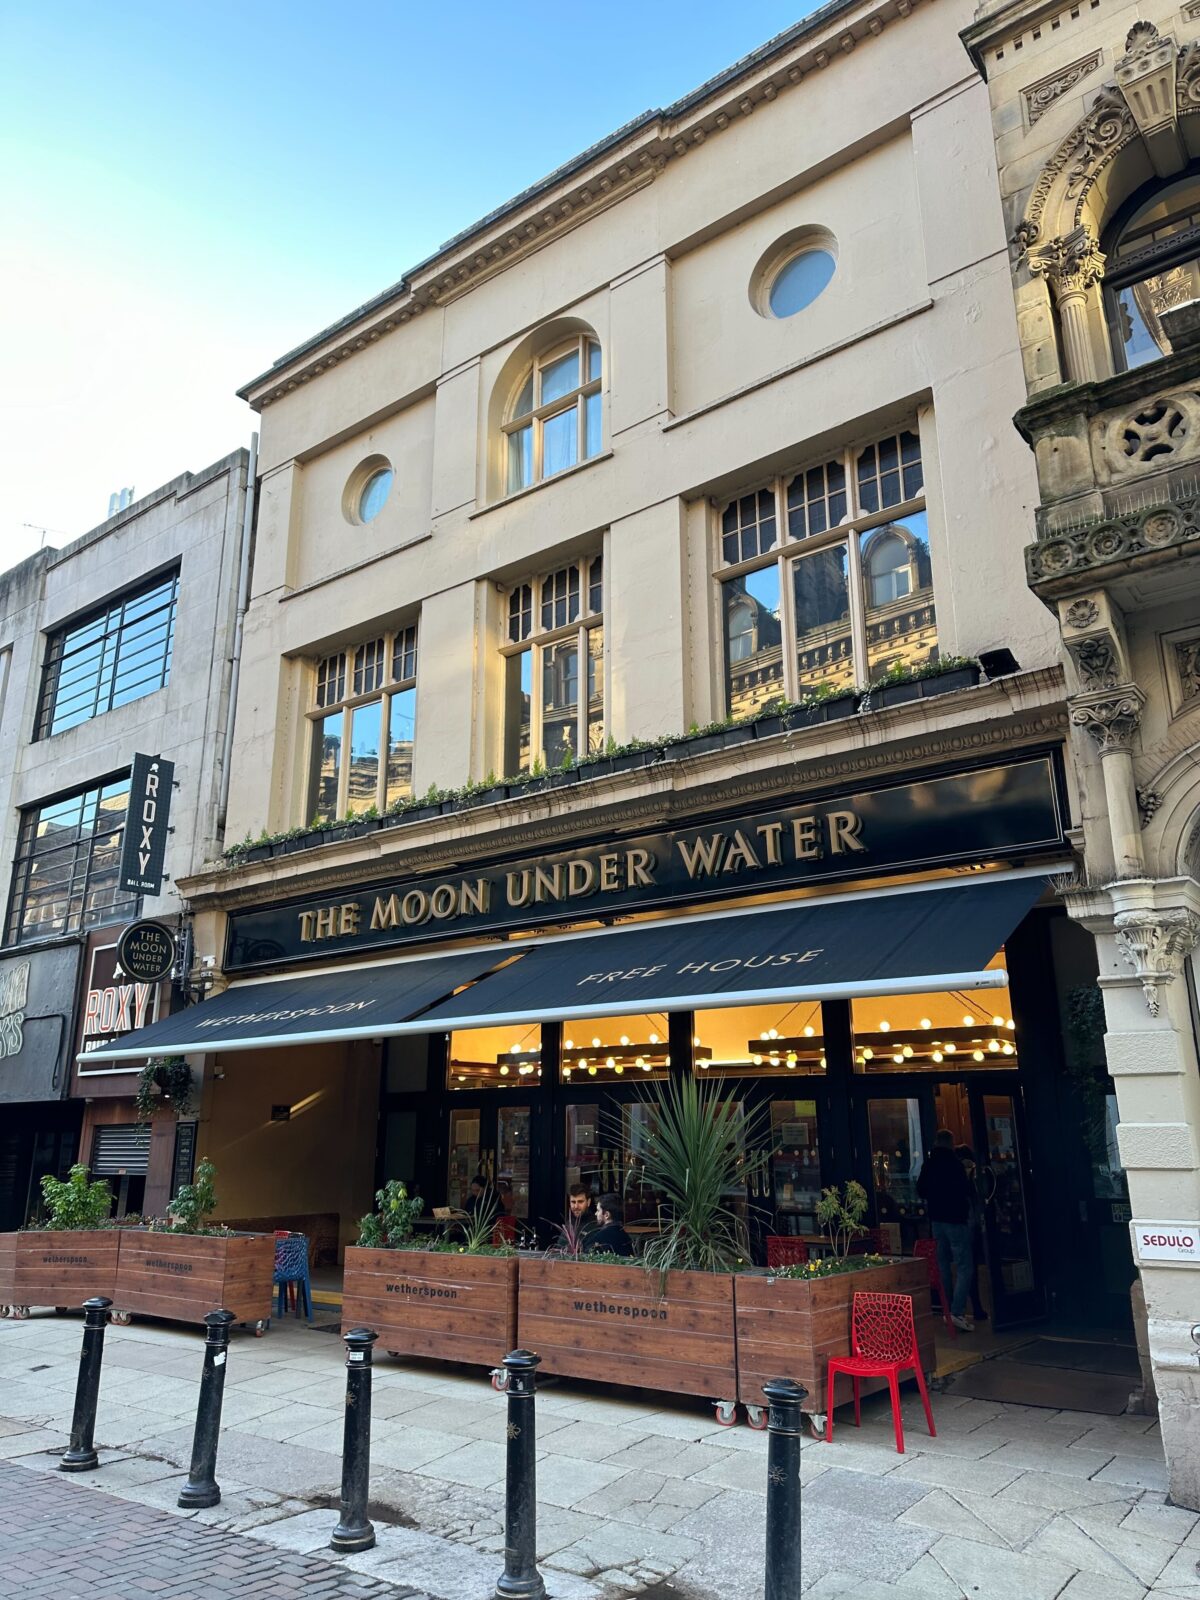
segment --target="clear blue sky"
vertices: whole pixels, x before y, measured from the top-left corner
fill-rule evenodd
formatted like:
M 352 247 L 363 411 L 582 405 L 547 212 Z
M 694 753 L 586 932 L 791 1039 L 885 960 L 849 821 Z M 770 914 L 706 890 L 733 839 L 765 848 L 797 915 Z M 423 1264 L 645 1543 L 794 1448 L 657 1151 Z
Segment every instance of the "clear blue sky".
M 642 110 L 670 103 L 814 8 L 803 0 L 762 0 L 744 9 L 706 0 L 568 5 L 345 3 L 132 3 L 128 0 L 0 0 L 0 48 L 7 65 L 0 107 L 0 291 L 5 379 L 0 388 L 0 567 L 21 558 L 40 543 L 62 544 L 105 518 L 109 492 L 131 484 L 139 495 L 244 443 L 256 419 L 232 392 L 282 353 L 381 289 L 469 223 Z

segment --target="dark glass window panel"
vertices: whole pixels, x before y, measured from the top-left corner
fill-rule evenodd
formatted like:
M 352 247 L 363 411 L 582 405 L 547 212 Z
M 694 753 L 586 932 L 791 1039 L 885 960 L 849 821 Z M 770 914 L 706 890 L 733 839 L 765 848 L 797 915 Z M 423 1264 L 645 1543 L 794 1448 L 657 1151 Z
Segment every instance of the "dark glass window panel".
M 893 666 L 917 667 L 937 659 L 938 645 L 926 512 L 918 512 L 870 531 L 862 537 L 862 562 L 866 592 L 866 617 L 869 681 L 876 681 Z
M 588 607 L 591 614 L 599 614 L 603 609 L 603 556 L 596 556 L 589 565 L 589 592 Z
M 580 614 L 580 577 L 578 564 L 558 570 L 543 581 L 541 589 L 541 631 L 548 632 L 577 621 Z
M 870 513 L 898 504 L 919 494 L 923 485 L 919 439 L 912 431 L 905 431 L 902 435 L 888 437 L 864 448 L 858 457 L 857 468 L 860 512 Z
M 600 380 L 602 371 L 601 348 L 598 342 L 589 341 L 587 347 L 588 371 L 588 382 Z
M 392 672 L 392 680 L 398 682 L 407 682 L 415 679 L 417 670 L 417 627 L 411 626 L 398 631 L 394 638 Z
M 811 537 L 841 524 L 846 519 L 847 501 L 845 468 L 842 462 L 835 460 L 810 469 L 792 479 L 787 488 L 788 534 L 793 540 Z
M 849 612 L 849 571 L 847 546 L 842 542 L 802 555 L 792 565 L 793 592 L 796 627 L 797 681 L 802 695 L 828 684 L 840 689 L 853 687 L 855 679 Z
M 358 647 L 355 652 L 355 662 L 353 680 L 355 695 L 371 693 L 383 686 L 385 654 L 383 638 L 377 638 Z
M 48 637 L 35 738 L 61 732 L 165 686 L 169 679 L 178 596 L 178 573 L 174 573 L 115 601 L 100 611 Z
M 728 506 L 723 514 L 723 555 L 728 562 L 749 560 L 774 548 L 777 538 L 775 497 L 773 489 L 763 489 L 742 497 Z
M 314 748 L 310 806 L 310 819 L 332 820 L 337 814 L 340 768 L 342 756 L 344 713 L 338 712 L 314 722 Z
M 322 707 L 333 705 L 341 702 L 345 697 L 345 682 L 346 660 L 345 653 L 338 653 L 324 659 L 319 663 L 317 671 L 316 705 Z
M 415 728 L 415 689 L 409 688 L 394 692 L 389 699 L 389 727 L 385 803 L 389 805 L 412 794 L 412 768 Z
M 112 920 L 124 920 L 136 914 L 139 897 L 125 894 L 119 888 L 119 859 L 130 786 L 126 777 L 23 812 L 20 822 L 6 937 L 10 943 L 74 931 Z
M 530 770 L 532 762 L 531 736 L 532 692 L 532 649 L 507 658 L 505 668 L 504 769 L 507 776 Z
M 509 597 L 509 638 L 511 642 L 520 642 L 527 638 L 532 630 L 532 585 L 524 584 L 513 590 Z

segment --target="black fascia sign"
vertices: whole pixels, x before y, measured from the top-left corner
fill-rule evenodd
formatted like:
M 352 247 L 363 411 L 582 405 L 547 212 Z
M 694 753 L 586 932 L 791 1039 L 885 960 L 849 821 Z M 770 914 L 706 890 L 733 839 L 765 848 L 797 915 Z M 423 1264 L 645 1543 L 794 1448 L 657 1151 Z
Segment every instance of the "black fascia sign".
M 149 756 L 138 753 L 133 758 L 129 799 L 120 864 L 120 888 L 126 892 L 153 896 L 161 893 L 173 782 L 174 763 L 159 756 Z

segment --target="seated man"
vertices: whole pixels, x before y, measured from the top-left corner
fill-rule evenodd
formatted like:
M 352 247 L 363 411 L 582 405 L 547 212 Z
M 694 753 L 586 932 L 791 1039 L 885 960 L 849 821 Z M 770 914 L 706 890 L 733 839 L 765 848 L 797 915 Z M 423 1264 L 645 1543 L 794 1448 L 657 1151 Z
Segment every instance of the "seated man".
M 585 1247 L 588 1253 L 604 1252 L 630 1258 L 633 1254 L 632 1241 L 623 1226 L 623 1207 L 619 1197 L 613 1193 L 600 1196 L 596 1204 L 597 1228 L 588 1235 Z
M 596 1224 L 592 1209 L 592 1198 L 589 1189 L 580 1182 L 570 1186 L 568 1193 L 568 1224 L 581 1238 L 591 1233 L 594 1229 Z

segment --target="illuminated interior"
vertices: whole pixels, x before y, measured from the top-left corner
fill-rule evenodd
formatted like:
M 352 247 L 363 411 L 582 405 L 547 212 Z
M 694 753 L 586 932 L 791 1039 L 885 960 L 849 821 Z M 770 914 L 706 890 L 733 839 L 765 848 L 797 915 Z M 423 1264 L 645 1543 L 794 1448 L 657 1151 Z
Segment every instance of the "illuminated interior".
M 823 1073 L 826 1067 L 820 1002 L 808 1000 L 700 1011 L 694 1017 L 694 1057 L 697 1074 L 712 1070 L 735 1072 L 740 1076 L 765 1077 Z
M 853 1000 L 852 1009 L 855 1071 L 862 1074 L 917 1071 L 952 1072 L 1017 1068 L 1017 1040 L 1007 988 L 940 992 Z M 989 962 L 989 970 L 1006 971 L 1003 952 Z
M 653 1080 L 666 1077 L 670 1062 L 668 1039 L 668 1020 L 666 1012 L 590 1020 L 573 1020 L 563 1024 L 561 1048 L 561 1081 L 565 1084 Z
M 456 1031 L 451 1034 L 447 1075 L 447 1088 L 458 1091 L 485 1088 L 526 1088 L 541 1082 L 541 1025 L 533 1023 Z

